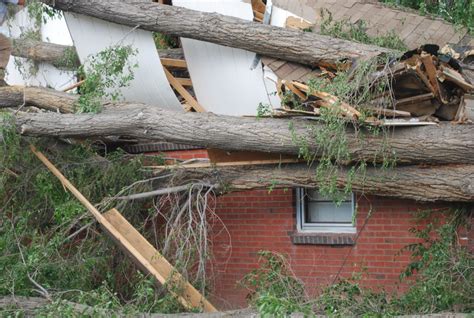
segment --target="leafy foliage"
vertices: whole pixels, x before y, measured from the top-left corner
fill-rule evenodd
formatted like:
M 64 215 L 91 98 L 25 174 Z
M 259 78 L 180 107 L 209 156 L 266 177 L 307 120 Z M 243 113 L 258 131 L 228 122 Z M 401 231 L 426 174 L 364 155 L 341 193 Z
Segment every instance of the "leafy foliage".
M 396 303 L 402 312 L 409 312 L 428 313 L 452 310 L 471 313 L 474 309 L 474 297 L 472 292 L 474 288 L 474 256 L 464 247 L 459 245 L 458 229 L 468 222 L 466 209 L 462 208 L 455 211 L 446 224 L 431 223 L 423 228 L 415 228 L 411 230 L 422 242 L 410 245 L 405 248 L 412 252 L 414 260 L 401 275 L 402 280 L 417 273 L 415 284 Z
M 385 128 L 368 125 L 365 120 L 370 116 L 364 109 L 368 102 L 379 94 L 391 90 L 391 82 L 387 74 L 374 79 L 373 74 L 383 70 L 390 65 L 395 56 L 385 56 L 358 62 L 353 68 L 349 69 L 341 64 L 334 78 L 329 79 L 323 76 L 314 78 L 307 83 L 311 92 L 324 92 L 336 97 L 339 102 L 329 107 L 320 107 L 320 125 L 308 125 L 308 130 L 312 137 L 311 141 L 297 135 L 292 124 L 290 125 L 293 141 L 300 149 L 300 156 L 310 164 L 317 162 L 315 177 L 318 182 L 320 193 L 338 202 L 352 192 L 352 183 L 355 178 L 364 179 L 367 166 L 371 165 L 385 169 L 393 167 L 395 163 L 395 154 L 384 142 L 371 162 L 350 157 L 348 136 L 353 130 L 353 138 L 357 140 L 363 145 L 364 139 L 371 136 L 379 136 L 385 138 L 387 132 Z M 322 10 L 321 33 L 329 36 L 400 50 L 407 49 L 400 38 L 394 33 L 372 37 L 366 33 L 364 21 L 354 25 L 347 20 L 335 21 L 329 11 Z M 340 106 L 344 102 L 357 109 L 361 113 L 358 122 L 344 116 L 344 112 Z M 285 104 L 289 104 L 294 108 L 298 109 L 302 102 L 290 91 L 281 101 Z M 339 181 L 341 174 L 345 174 L 346 180 L 344 188 L 340 187 Z M 352 161 L 356 162 L 348 170 L 342 168 Z M 318 145 L 316 150 L 310 150 L 309 144 Z
M 81 94 L 77 103 L 77 110 L 79 113 L 88 112 L 96 113 L 101 111 L 102 103 L 105 97 L 115 102 L 121 98 L 120 88 L 127 87 L 134 78 L 133 71 L 138 65 L 129 63 L 129 58 L 138 52 L 130 46 L 112 46 L 90 57 L 88 63 L 80 67 L 79 72 L 85 80 L 81 87 Z
M 38 149 L 48 149 L 47 155 L 76 187 L 92 202 L 98 202 L 98 208 L 105 211 L 111 208 L 112 201 L 103 199 L 113 196 L 134 181 L 143 180 L 147 175 L 141 170 L 143 158 L 139 156 L 132 157 L 120 152 L 107 153 L 104 158 L 98 156 L 92 145 L 84 144 L 71 146 L 48 140 L 21 139 L 17 133 L 8 127 L 9 117 L 5 116 L 2 126 L 0 148 L 0 295 L 38 296 L 33 280 L 43 286 L 56 301 L 40 315 L 52 317 L 69 307 L 64 300 L 86 304 L 95 308 L 120 310 L 180 312 L 184 309 L 169 295 L 164 296 L 151 287 L 153 281 L 139 273 L 130 259 L 121 253 L 115 244 L 106 239 L 89 213 L 67 192 L 55 178 L 28 149 L 28 142 L 35 142 Z M 118 208 L 130 222 L 142 226 L 150 216 L 148 207 L 141 203 L 119 203 Z M 136 191 L 150 191 L 150 183 L 143 183 Z
M 317 160 L 315 175 L 320 191 L 323 195 L 333 198 L 337 203 L 352 192 L 352 181 L 357 177 L 363 180 L 368 165 L 385 169 L 393 167 L 395 163 L 395 154 L 384 142 L 372 160 L 368 161 L 350 157 L 349 140 L 350 135 L 362 145 L 367 138 L 378 136 L 385 140 L 387 132 L 386 128 L 368 125 L 364 120 L 370 116 L 363 108 L 372 97 L 390 88 L 390 82 L 388 77 L 382 77 L 374 81 L 371 75 L 379 69 L 381 65 L 387 65 L 391 62 L 389 57 L 381 58 L 360 62 L 354 70 L 339 70 L 334 78 L 330 80 L 320 77 L 310 80 L 308 84 L 310 91 L 325 92 L 337 97 L 339 102 L 331 107 L 320 108 L 320 125 L 308 125 L 307 129 L 311 136 L 312 140 L 308 140 L 296 134 L 293 125 L 289 125 L 294 143 L 299 146 L 300 151 L 299 155 L 312 165 Z M 343 110 L 340 106 L 342 102 L 346 103 L 358 109 L 361 114 L 359 120 L 355 121 L 343 116 Z M 339 177 L 344 173 L 347 181 L 344 188 L 339 187 Z M 318 145 L 316 150 L 310 149 L 309 144 Z M 347 171 L 345 167 L 351 161 L 355 161 Z
M 334 317 L 388 317 L 413 314 L 428 314 L 442 312 L 472 312 L 474 308 L 474 298 L 472 293 L 474 282 L 474 258 L 467 248 L 459 244 L 458 233 L 468 222 L 470 215 L 464 207 L 454 210 L 448 210 L 446 216 L 434 215 L 430 213 L 421 213 L 420 225 L 410 230 L 420 239 L 420 243 L 408 245 L 405 249 L 412 252 L 412 261 L 400 276 L 402 281 L 416 273 L 415 277 L 406 293 L 402 295 L 390 294 L 383 290 L 377 291 L 361 286 L 364 273 L 355 273 L 349 278 L 340 279 L 338 283 L 325 287 L 320 295 L 314 299 L 305 298 L 303 284 L 295 278 L 283 255 L 267 252 L 259 252 L 264 261 L 258 269 L 254 270 L 245 277 L 244 284 L 250 291 L 249 297 L 263 315 L 283 316 L 296 312 L 302 312 L 307 315 L 324 314 Z M 426 216 L 435 221 L 426 225 Z
M 285 317 L 289 314 L 296 312 L 311 313 L 311 308 L 304 304 L 305 299 L 304 285 L 292 273 L 289 265 L 283 255 L 267 251 L 261 251 L 259 254 L 261 266 L 247 274 L 241 282 L 241 285 L 248 289 L 250 292 L 248 297 L 251 303 L 255 304 L 262 316 L 267 317 Z
M 383 0 L 379 1 L 382 2 L 394 5 L 399 5 L 411 8 L 417 10 L 422 14 L 432 14 L 440 16 L 449 22 L 467 27 L 470 33 L 474 32 L 474 2 L 470 0 L 434 0 L 436 1 L 428 0 Z
M 328 315 L 332 317 L 345 317 L 349 316 L 358 317 L 385 317 L 394 315 L 390 308 L 390 302 L 388 296 L 385 292 L 377 292 L 361 287 L 359 284 L 362 278 L 362 274 L 358 273 L 347 279 L 342 279 L 337 283 L 326 288 L 316 302 L 321 310 Z

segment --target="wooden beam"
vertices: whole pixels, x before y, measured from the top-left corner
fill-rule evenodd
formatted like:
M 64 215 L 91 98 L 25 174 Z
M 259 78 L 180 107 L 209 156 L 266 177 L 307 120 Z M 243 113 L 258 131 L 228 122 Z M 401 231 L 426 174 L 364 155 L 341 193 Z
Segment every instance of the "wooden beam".
M 88 201 L 60 171 L 40 152 L 33 146 L 29 146 L 31 150 L 48 169 L 59 179 L 63 186 L 69 190 L 89 211 L 104 229 L 121 247 L 125 249 L 144 270 L 152 275 L 162 284 L 167 287 L 169 292 L 175 296 L 180 302 L 184 306 L 190 309 L 203 306 L 204 311 L 215 312 L 217 311 L 204 297 L 179 275 L 169 263 L 164 258 L 155 256 L 161 255 L 157 252 L 151 254 L 156 260 L 150 257 L 150 247 L 148 242 L 115 210 L 106 215 L 102 215 L 92 203 Z M 177 282 L 184 283 L 185 288 L 181 291 L 175 292 L 173 284 L 165 284 L 171 279 L 172 283 Z M 127 223 L 129 226 L 124 232 Z
M 82 80 L 78 82 L 64 89 L 63 88 L 63 92 L 67 92 L 71 90 L 81 86 L 85 81 L 86 80 Z
M 190 106 L 197 112 L 206 112 L 206 111 L 194 98 L 184 87 L 165 67 L 164 71 L 171 86 L 185 99 L 186 103 Z
M 182 86 L 186 86 L 190 87 L 193 86 L 192 82 L 190 78 L 176 78 L 176 79 Z
M 291 16 L 289 16 L 286 21 L 285 23 L 285 27 L 288 28 L 292 29 L 301 30 L 311 29 L 314 25 L 310 22 L 302 18 L 295 17 Z
M 299 89 L 308 94 L 319 98 L 324 102 L 320 104 L 325 107 L 339 107 L 345 112 L 348 117 L 352 117 L 361 118 L 361 113 L 350 105 L 344 102 L 339 100 L 337 97 L 325 92 L 311 91 L 307 85 L 294 81 L 293 80 L 292 84 Z
M 303 101 L 304 101 L 307 99 L 307 95 L 293 85 L 294 84 L 290 82 L 285 80 L 282 80 L 281 83 L 285 86 L 291 91 L 295 94 Z
M 271 165 L 293 163 L 299 163 L 303 161 L 299 159 L 272 159 L 270 160 L 261 160 L 241 161 L 231 162 L 209 163 L 205 163 L 185 164 L 153 166 L 144 166 L 144 168 L 155 169 L 159 170 L 162 169 L 178 169 L 201 168 L 224 167 L 252 166 L 259 165 Z
M 170 67 L 183 68 L 187 68 L 187 64 L 185 60 L 176 59 L 168 58 L 162 58 L 160 59 L 163 66 Z
M 137 260 L 136 255 L 143 257 L 153 267 L 154 271 L 148 273 L 155 277 L 162 285 L 170 285 L 169 291 L 186 307 L 190 309 L 197 308 L 202 308 L 206 312 L 217 312 L 216 308 L 197 290 L 167 261 L 165 257 L 154 248 L 116 209 L 112 209 L 103 215 L 120 234 L 123 239 L 116 242 L 132 257 Z M 127 249 L 123 244 L 124 240 L 130 243 L 134 248 L 134 250 Z M 142 265 L 140 261 L 138 265 Z

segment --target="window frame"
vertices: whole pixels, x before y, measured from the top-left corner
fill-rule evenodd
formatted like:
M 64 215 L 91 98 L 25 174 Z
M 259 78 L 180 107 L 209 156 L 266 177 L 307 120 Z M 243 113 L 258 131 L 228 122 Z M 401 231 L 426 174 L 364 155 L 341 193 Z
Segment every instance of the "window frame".
M 306 195 L 306 188 L 296 188 L 296 205 L 297 227 L 297 231 L 304 233 L 356 233 L 356 228 L 354 216 L 355 212 L 355 196 L 353 192 L 351 195 L 352 223 L 342 223 L 305 223 L 306 203 L 307 198 Z

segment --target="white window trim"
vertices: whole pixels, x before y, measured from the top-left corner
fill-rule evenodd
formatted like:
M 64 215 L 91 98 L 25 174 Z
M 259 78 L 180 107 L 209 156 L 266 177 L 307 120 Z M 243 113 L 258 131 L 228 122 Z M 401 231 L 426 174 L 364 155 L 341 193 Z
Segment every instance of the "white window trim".
M 297 227 L 297 231 L 303 233 L 356 233 L 356 227 L 354 223 L 350 224 L 334 224 L 329 223 L 323 224 L 305 223 L 303 215 L 305 212 L 305 188 L 296 188 L 296 205 Z M 355 209 L 355 198 L 353 193 L 351 198 L 352 204 L 352 214 L 354 217 Z

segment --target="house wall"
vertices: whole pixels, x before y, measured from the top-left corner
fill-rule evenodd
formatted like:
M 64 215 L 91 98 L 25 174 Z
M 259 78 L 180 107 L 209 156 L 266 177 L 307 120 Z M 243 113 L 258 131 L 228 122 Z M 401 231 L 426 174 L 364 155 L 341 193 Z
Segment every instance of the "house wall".
M 323 287 L 334 282 L 337 277 L 349 277 L 354 273 L 363 273 L 364 278 L 360 283 L 368 287 L 395 292 L 402 291 L 407 288 L 406 282 L 400 282 L 399 275 L 410 260 L 409 253 L 401 249 L 407 245 L 419 241 L 408 229 L 417 225 L 414 212 L 425 210 L 439 211 L 446 209 L 446 205 L 422 204 L 407 200 L 356 196 L 356 220 L 357 234 L 351 237 L 355 244 L 349 245 L 326 245 L 322 244 L 298 245 L 293 243 L 291 238 L 296 228 L 296 198 L 294 189 L 285 190 L 280 189 L 272 191 L 262 190 L 230 193 L 218 198 L 217 202 L 216 213 L 222 223 L 217 223 L 214 229 L 213 246 L 215 259 L 212 263 L 212 278 L 214 289 L 211 300 L 222 309 L 229 309 L 246 306 L 247 291 L 237 283 L 253 269 L 258 267 L 258 251 L 267 250 L 285 254 L 295 275 L 303 281 L 309 294 L 314 295 Z M 167 157 L 173 156 L 182 159 L 188 159 L 192 157 L 205 157 L 201 150 L 167 153 Z M 474 231 L 459 234 L 459 241 L 474 251 Z

